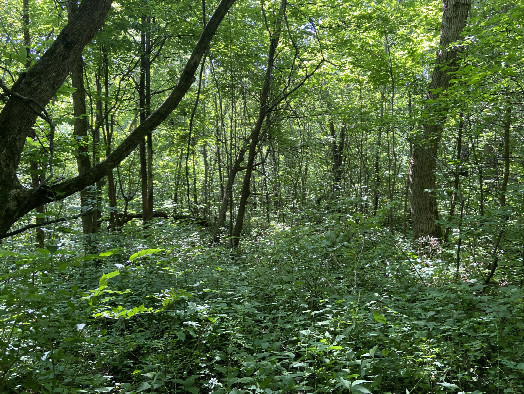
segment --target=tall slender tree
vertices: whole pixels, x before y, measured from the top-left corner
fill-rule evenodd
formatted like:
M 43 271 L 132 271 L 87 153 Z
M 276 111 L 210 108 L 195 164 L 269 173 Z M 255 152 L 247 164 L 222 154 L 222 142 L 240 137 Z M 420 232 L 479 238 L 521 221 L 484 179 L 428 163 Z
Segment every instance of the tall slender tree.
M 151 17 L 150 13 L 142 15 L 141 20 L 140 60 L 139 100 L 140 110 L 140 122 L 143 123 L 151 113 Z M 142 204 L 142 218 L 144 222 L 150 221 L 153 216 L 153 171 L 152 167 L 153 155 L 152 134 L 150 131 L 139 144 L 140 164 L 141 194 Z
M 72 86 L 75 90 L 72 96 L 73 102 L 74 128 L 73 135 L 75 139 L 77 168 L 80 175 L 88 171 L 91 167 L 88 144 L 88 132 L 89 124 L 87 115 L 86 100 L 86 95 L 84 83 L 84 60 L 80 54 L 74 64 L 71 71 L 71 78 Z M 96 191 L 92 188 L 86 188 L 80 192 L 81 208 L 84 212 L 81 218 L 83 233 L 88 234 L 96 233 L 98 229 L 97 210 L 95 209 Z M 78 9 L 78 4 L 74 1 L 68 1 L 67 5 L 68 11 L 68 16 L 71 20 Z

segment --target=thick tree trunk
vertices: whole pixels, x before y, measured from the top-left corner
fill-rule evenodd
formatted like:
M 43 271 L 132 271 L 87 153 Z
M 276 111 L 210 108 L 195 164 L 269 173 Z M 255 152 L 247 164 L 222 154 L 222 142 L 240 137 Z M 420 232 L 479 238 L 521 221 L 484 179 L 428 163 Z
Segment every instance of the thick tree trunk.
M 423 144 L 414 144 L 412 156 L 410 163 L 410 183 L 411 205 L 411 211 L 413 226 L 413 236 L 417 238 L 425 236 L 430 236 L 439 238 L 443 235 L 441 229 L 437 222 L 439 216 L 436 197 L 436 159 L 438 148 L 438 141 L 433 139 Z M 433 132 L 440 133 L 439 127 L 425 127 L 424 130 L 427 133 Z
M 38 115 L 55 94 L 71 70 L 75 60 L 80 56 L 84 47 L 92 38 L 102 25 L 111 4 L 111 0 L 84 0 L 72 21 L 66 25 L 50 48 L 34 66 L 9 89 L 2 83 L 0 88 L 11 97 L 0 113 L 0 189 L 0 238 L 5 235 L 11 226 L 20 218 L 33 209 L 42 204 L 63 199 L 100 180 L 132 152 L 144 137 L 167 118 L 178 105 L 194 81 L 194 74 L 220 23 L 235 0 L 222 0 L 203 31 L 179 77 L 178 83 L 163 104 L 128 136 L 104 161 L 94 166 L 86 173 L 60 183 L 43 185 L 36 189 L 23 189 L 17 178 L 17 172 L 24 144 Z
M 410 162 L 410 176 L 411 210 L 414 238 L 429 236 L 442 238 L 442 231 L 438 221 L 438 211 L 436 195 L 436 166 L 438 150 L 448 110 L 448 105 L 440 94 L 449 87 L 452 76 L 452 72 L 458 69 L 460 47 L 455 42 L 460 40 L 462 31 L 466 24 L 471 5 L 471 0 L 443 0 L 443 9 L 440 42 L 436 60 L 436 66 L 433 72 L 426 104 L 422 131 L 417 134 L 414 139 L 413 152 Z
M 75 15 L 60 33 L 55 41 L 38 62 L 25 73 L 20 76 L 11 89 L 4 86 L 1 88 L 11 97 L 0 113 L 0 176 L 0 235 L 6 233 L 13 223 L 32 209 L 46 202 L 43 184 L 31 191 L 24 190 L 17 179 L 17 172 L 21 156 L 27 137 L 31 135 L 33 126 L 38 116 L 48 118 L 44 111 L 45 107 L 65 80 L 77 58 L 81 55 L 83 48 L 93 37 L 102 25 L 111 5 L 112 0 L 84 0 Z M 40 193 L 44 198 L 29 198 L 29 192 L 34 197 Z
M 84 0 L 75 16 L 64 28 L 55 41 L 38 62 L 17 80 L 10 90 L 10 99 L 0 113 L 0 139 L 2 143 L 0 147 L 0 182 L 2 189 L 0 196 L 0 202 L 15 189 L 21 189 L 16 174 L 25 142 L 36 119 L 64 81 L 84 47 L 93 37 L 102 25 L 111 4 L 111 0 Z

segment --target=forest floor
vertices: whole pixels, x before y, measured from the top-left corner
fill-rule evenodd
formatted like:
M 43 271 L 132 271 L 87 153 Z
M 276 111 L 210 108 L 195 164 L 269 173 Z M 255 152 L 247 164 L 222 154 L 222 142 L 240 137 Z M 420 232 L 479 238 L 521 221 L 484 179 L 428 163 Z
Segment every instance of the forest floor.
M 251 232 L 234 254 L 225 246 L 210 245 L 208 234 L 197 226 L 161 221 L 144 230 L 136 223 L 129 223 L 121 232 L 99 234 L 96 238 L 96 252 L 85 254 L 80 237 L 73 234 L 59 239 L 51 246 L 33 251 L 10 240 L 0 248 L 0 393 L 80 392 L 145 393 L 269 393 L 273 392 L 430 393 L 448 392 L 481 393 L 524 393 L 524 304 L 522 287 L 514 276 L 510 262 L 502 262 L 494 284 L 487 287 L 481 283 L 487 269 L 464 247 L 457 276 L 455 246 L 432 244 L 422 247 L 373 223 L 338 217 L 320 224 L 303 222 L 289 227 L 280 224 Z

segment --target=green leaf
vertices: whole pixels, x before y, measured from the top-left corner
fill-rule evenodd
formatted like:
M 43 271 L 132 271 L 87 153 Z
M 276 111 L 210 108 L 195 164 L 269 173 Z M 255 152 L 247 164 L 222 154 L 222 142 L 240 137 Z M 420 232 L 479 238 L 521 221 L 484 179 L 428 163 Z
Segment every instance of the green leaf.
M 100 257 L 106 257 L 111 256 L 111 255 L 120 253 L 120 250 L 118 249 L 113 249 L 108 251 L 100 253 L 99 256 Z
M 45 256 L 49 256 L 50 254 L 50 253 L 49 249 L 45 248 L 46 249 L 38 248 L 37 249 L 37 253 L 38 253 Z
M 165 250 L 166 249 L 147 249 L 140 251 L 130 256 L 129 260 L 132 261 L 133 261 L 136 259 L 144 256 L 153 254 L 161 252 Z
M 443 386 L 444 388 L 457 389 L 459 388 L 456 384 L 445 382 L 440 382 L 436 384 Z
M 114 271 L 107 274 L 103 274 L 99 281 L 99 288 L 104 288 L 108 285 L 107 284 L 108 279 L 112 278 L 120 274 L 120 272 L 118 271 Z
M 143 304 L 139 306 L 127 311 L 126 312 L 127 317 L 129 318 L 138 313 L 144 312 L 148 311 L 147 310 L 144 305 L 145 304 Z
M 57 252 L 59 248 L 59 246 L 57 245 L 48 245 L 47 248 L 51 254 L 53 254 Z
M 136 391 L 139 392 L 141 392 L 149 389 L 150 387 L 151 389 L 151 384 L 147 382 L 143 382 L 137 387 Z
M 352 384 L 351 389 L 351 393 L 371 394 L 372 392 L 363 386 L 359 383 L 356 382 L 366 382 L 368 381 L 357 380 Z
M 379 313 L 377 312 L 373 312 L 374 319 L 378 322 L 384 324 L 386 324 L 387 321 L 385 317 Z

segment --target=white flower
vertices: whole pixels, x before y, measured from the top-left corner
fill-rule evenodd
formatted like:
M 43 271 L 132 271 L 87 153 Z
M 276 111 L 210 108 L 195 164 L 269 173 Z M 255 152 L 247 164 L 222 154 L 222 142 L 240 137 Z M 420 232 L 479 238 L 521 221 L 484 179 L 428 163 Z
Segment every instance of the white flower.
M 211 388 L 213 388 L 219 384 L 218 380 L 214 377 L 210 379 L 208 383 Z

